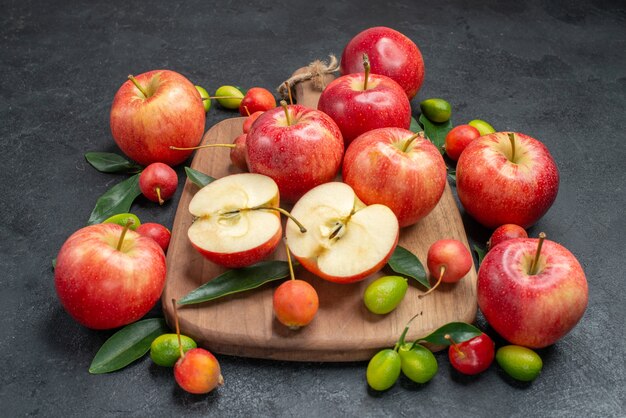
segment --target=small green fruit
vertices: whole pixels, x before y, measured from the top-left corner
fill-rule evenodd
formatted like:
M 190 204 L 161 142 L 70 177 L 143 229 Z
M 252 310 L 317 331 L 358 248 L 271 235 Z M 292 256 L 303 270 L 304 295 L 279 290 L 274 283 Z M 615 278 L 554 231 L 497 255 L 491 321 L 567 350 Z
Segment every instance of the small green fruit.
M 542 361 L 539 355 L 532 350 L 525 347 L 514 345 L 508 345 L 498 349 L 496 355 L 496 361 L 508 375 L 517 380 L 527 382 L 534 380 L 540 373 L 542 369 Z
M 155 339 L 152 343 L 150 349 L 150 356 L 154 363 L 161 366 L 172 367 L 180 357 L 180 352 L 177 334 L 163 334 Z M 181 335 L 181 342 L 184 353 L 194 348 L 198 348 L 194 340 L 187 336 Z
M 491 125 L 485 121 L 477 119 L 476 119 L 469 122 L 467 123 L 471 126 L 477 129 L 479 132 L 481 136 L 496 132 L 492 125 Z
M 431 351 L 421 345 L 417 344 L 413 349 L 409 350 L 412 344 L 406 343 L 401 346 L 398 351 L 401 359 L 401 370 L 409 379 L 417 383 L 425 383 L 431 380 L 436 374 L 438 370 L 438 364 L 435 357 Z
M 206 89 L 200 86 L 196 85 L 195 87 L 198 91 L 201 97 L 202 98 L 207 100 L 203 100 L 203 104 L 204 106 L 205 112 L 208 112 L 211 106 L 211 101 L 209 98 L 210 96 Z
M 244 94 L 240 90 L 233 86 L 221 86 L 216 90 L 215 95 L 217 97 L 231 97 L 229 98 L 217 99 L 218 103 L 223 107 L 229 109 L 238 109 L 243 98 Z
M 446 122 L 450 119 L 451 115 L 451 107 L 450 103 L 443 99 L 437 98 L 432 98 L 424 100 L 420 104 L 420 108 L 423 115 L 431 121 L 437 123 L 441 123 Z
M 400 303 L 403 299 L 408 289 L 408 283 L 406 278 L 398 276 L 383 276 L 370 284 L 366 289 L 363 297 L 365 305 L 372 313 L 379 314 L 386 314 L 394 310 Z
M 399 377 L 401 369 L 401 360 L 398 352 L 391 349 L 384 349 L 376 354 L 370 361 L 368 365 L 366 375 L 369 386 L 376 390 L 381 391 L 387 390 L 393 386 Z
M 128 228 L 132 230 L 136 230 L 141 224 L 139 218 L 135 215 L 131 213 L 124 213 L 120 214 L 114 215 L 108 218 L 101 223 L 112 223 L 117 224 L 122 226 L 126 226 L 127 222 L 132 219 L 133 223 Z

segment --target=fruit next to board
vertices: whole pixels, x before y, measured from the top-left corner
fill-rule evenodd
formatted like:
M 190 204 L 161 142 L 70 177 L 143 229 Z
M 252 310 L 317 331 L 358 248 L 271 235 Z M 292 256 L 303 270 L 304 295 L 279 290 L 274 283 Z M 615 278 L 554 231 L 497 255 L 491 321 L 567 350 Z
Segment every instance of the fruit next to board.
M 224 86 L 220 86 L 216 91 L 214 97 L 223 108 L 234 110 L 235 109 L 239 109 L 240 104 L 243 99 L 244 95 L 239 88 L 232 86 L 226 85 Z
M 471 142 L 460 156 L 456 170 L 456 181 L 458 197 L 466 211 L 481 224 L 489 228 L 495 228 L 504 224 L 511 223 L 527 228 L 537 222 L 548 210 L 556 198 L 559 185 L 559 175 L 557 167 L 547 148 L 539 141 L 521 133 L 499 132 L 480 137 Z
M 337 182 L 329 182 L 316 187 L 304 195 L 293 207 L 292 216 L 301 221 L 307 228 L 307 233 L 302 234 L 293 219 L 287 220 L 286 235 L 292 255 L 308 270 L 314 274 L 329 281 L 341 283 L 349 283 L 361 280 L 382 268 L 391 256 L 398 242 L 399 228 L 396 217 L 388 207 L 378 204 L 368 206 L 359 199 L 348 184 Z
M 410 103 L 401 87 L 393 80 L 385 76 L 377 74 L 370 74 L 369 63 L 365 58 L 365 72 L 361 72 L 342 76 L 332 81 L 324 90 L 319 98 L 318 109 L 328 115 L 336 122 L 340 129 L 347 147 L 355 138 L 364 133 L 379 128 L 388 127 L 409 128 L 411 115 Z
M 272 253 L 280 242 L 282 234 L 282 226 L 280 218 L 279 193 L 276 183 L 269 177 L 257 174 L 241 173 L 220 178 L 199 190 L 192 199 L 189 205 L 189 211 L 195 219 L 188 231 L 188 237 L 193 247 L 209 260 L 217 264 L 231 268 L 245 267 L 262 260 Z
M 283 101 L 281 107 L 267 111 L 258 118 L 247 135 L 246 144 L 246 158 L 249 171 L 271 177 L 278 185 L 281 197 L 285 202 L 293 203 L 309 190 L 316 186 L 333 180 L 340 167 L 344 150 L 344 145 L 340 130 L 332 119 L 322 112 L 299 105 L 287 105 Z
M 369 361 L 366 372 L 366 377 L 368 385 L 373 389 L 380 391 L 386 390 L 392 387 L 395 383 L 400 375 L 401 369 L 401 359 L 400 355 L 396 350 L 390 349 L 383 349 L 373 356 L 371 360 Z
M 372 73 L 386 76 L 391 78 L 401 86 L 409 100 L 417 94 L 423 82 L 425 70 L 423 59 L 420 50 L 412 40 L 398 31 L 385 27 L 372 27 L 361 32 L 348 42 L 342 53 L 340 71 L 342 75 L 362 72 L 362 54 L 367 54 L 370 60 Z
M 166 253 L 169 246 L 171 237 L 171 233 L 169 229 L 162 225 L 157 223 L 144 223 L 139 226 L 135 231 L 144 236 L 149 237 L 156 241 L 163 250 Z
M 156 162 L 149 165 L 141 172 L 139 179 L 139 186 L 142 193 L 146 198 L 161 205 L 172 197 L 176 190 L 178 183 L 178 177 L 175 171 L 169 166 L 165 164 Z
M 195 87 L 198 91 L 202 100 L 205 112 L 207 112 L 210 110 L 211 104 L 210 96 L 206 89 L 200 86 L 196 85 L 195 86 Z
M 461 241 L 454 239 L 442 239 L 433 243 L 429 248 L 427 255 L 427 264 L 430 275 L 437 280 L 436 284 L 420 297 L 422 297 L 434 291 L 442 282 L 447 283 L 455 283 L 461 280 L 471 269 L 473 265 L 473 260 L 471 254 L 465 245 Z
M 413 343 L 405 343 L 400 346 L 398 350 L 401 360 L 401 369 L 405 376 L 414 382 L 422 384 L 426 383 L 432 379 L 438 372 L 438 363 L 433 353 L 422 345 L 416 344 L 412 349 Z
M 518 225 L 512 224 L 504 224 L 495 229 L 487 243 L 487 251 L 499 244 L 507 240 L 517 238 L 529 238 L 526 230 Z
M 588 302 L 588 290 L 586 278 L 582 268 L 573 254 L 562 246 L 545 238 L 545 234 L 541 234 L 539 239 L 521 238 L 507 240 L 492 248 L 483 260 L 478 273 L 477 290 L 478 305 L 489 323 L 499 334 L 511 343 L 532 348 L 541 348 L 553 344 L 567 334 L 582 318 Z
M 178 334 L 167 333 L 169 334 L 163 334 L 158 337 L 151 343 L 150 350 L 150 357 L 155 364 L 166 367 L 173 367 L 180 357 L 180 346 L 182 344 L 183 353 L 197 347 L 196 342 L 188 336 L 180 335 L 180 345 L 179 344 Z
M 537 378 L 541 371 L 543 366 L 542 358 L 537 353 L 530 349 L 525 347 L 514 345 L 508 345 L 499 348 L 496 353 L 496 361 L 505 372 L 514 379 L 525 382 L 529 382 Z
M 379 203 L 388 206 L 398 218 L 399 225 L 403 227 L 414 224 L 431 212 L 440 200 L 446 185 L 446 165 L 437 148 L 420 133 L 416 134 L 408 130 L 399 128 L 381 128 L 366 133 L 357 138 L 346 150 L 343 166 L 343 180 L 353 188 L 359 198 L 367 204 Z
M 183 152 L 171 150 L 169 146 L 190 147 L 197 146 L 203 136 L 206 117 L 203 102 L 198 91 L 190 81 L 180 74 L 167 70 L 155 70 L 132 77 L 121 86 L 114 98 L 110 115 L 110 125 L 113 138 L 121 150 L 130 158 L 142 165 L 148 165 L 155 162 L 160 162 L 173 166 L 184 162 L 192 151 Z
M 458 125 L 448 132 L 445 138 L 445 149 L 446 153 L 450 159 L 457 161 L 463 151 L 472 141 L 480 136 L 479 130 L 469 125 Z
M 87 327 L 95 329 L 107 329 L 116 328 L 136 321 L 145 315 L 159 299 L 165 283 L 165 257 L 163 251 L 154 240 L 129 229 L 113 223 L 104 223 L 85 227 L 72 234 L 63 245 L 58 255 L 55 271 L 55 285 L 58 296 L 65 310 L 77 321 Z
M 446 337 L 451 343 L 448 351 L 450 364 L 461 373 L 469 375 L 474 375 L 485 371 L 493 362 L 495 355 L 495 345 L 493 341 L 487 334 L 483 334 L 461 343 L 457 343 L 451 339 L 448 335 Z
M 258 111 L 266 111 L 276 107 L 276 100 L 271 92 L 266 89 L 259 87 L 253 87 L 248 90 L 244 96 L 239 106 L 239 111 L 242 116 L 248 116 Z

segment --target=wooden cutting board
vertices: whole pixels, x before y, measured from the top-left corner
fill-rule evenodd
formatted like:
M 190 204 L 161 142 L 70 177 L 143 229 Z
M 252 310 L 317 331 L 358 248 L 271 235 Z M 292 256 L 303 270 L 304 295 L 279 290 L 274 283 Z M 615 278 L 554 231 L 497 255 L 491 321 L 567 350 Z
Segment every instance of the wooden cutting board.
M 426 290 L 412 279 L 405 298 L 396 310 L 386 315 L 371 314 L 362 303 L 363 292 L 370 282 L 383 275 L 393 273 L 387 268 L 361 282 L 345 285 L 328 282 L 316 277 L 300 267 L 296 271 L 297 278 L 309 281 L 317 290 L 320 302 L 319 311 L 311 324 L 297 331 L 288 330 L 273 317 L 272 302 L 273 292 L 280 282 L 274 282 L 258 289 L 225 297 L 201 304 L 183 306 L 178 309 L 181 332 L 193 338 L 202 346 L 215 353 L 248 357 L 300 361 L 344 361 L 367 360 L 380 349 L 394 345 L 411 316 L 421 313 L 413 322 L 407 336 L 407 342 L 424 336 L 444 324 L 454 321 L 474 322 L 477 308 L 476 293 L 476 272 L 474 268 L 457 285 L 442 284 L 434 293 L 422 299 L 417 297 Z M 179 204 L 174 222 L 171 241 L 167 255 L 167 278 L 162 300 L 165 316 L 172 329 L 174 325 L 171 298 L 178 299 L 227 270 L 203 258 L 189 243 L 186 232 L 193 221 L 187 207 L 198 188 L 187 179 Z M 460 215 L 448 184 L 442 198 L 434 210 L 417 224 L 401 230 L 399 244 L 413 252 L 425 266 L 427 250 L 432 243 L 441 238 L 456 238 L 468 245 L 467 239 Z M 190 167 L 216 178 L 239 172 L 230 162 L 228 148 L 211 148 L 197 151 Z M 235 137 L 241 134 L 244 118 L 233 118 L 217 123 L 205 134 L 202 143 L 231 143 Z M 319 96 L 309 81 L 296 86 L 296 95 L 301 104 L 315 107 Z M 286 261 L 285 249 L 280 246 L 271 258 Z M 326 76 L 327 83 L 332 80 L 332 76 Z

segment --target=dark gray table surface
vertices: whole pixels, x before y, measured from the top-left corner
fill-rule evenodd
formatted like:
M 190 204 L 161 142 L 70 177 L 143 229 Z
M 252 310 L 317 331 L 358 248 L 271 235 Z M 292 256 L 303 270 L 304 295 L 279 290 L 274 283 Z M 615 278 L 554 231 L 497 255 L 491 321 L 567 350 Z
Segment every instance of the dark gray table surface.
M 362 1 L 321 2 L 277 1 L 260 5 L 251 1 L 121 2 L 0 1 L 0 140 L 5 156 L 1 165 L 0 316 L 1 416 L 443 416 L 625 416 L 624 255 L 626 190 L 624 186 L 626 106 L 626 4 L 622 1 L 521 1 L 383 2 L 367 5 Z M 334 52 L 339 56 L 346 42 L 360 30 L 377 25 L 390 26 L 406 34 L 420 46 L 426 65 L 426 81 L 412 105 L 416 116 L 420 99 L 443 96 L 453 104 L 455 124 L 482 117 L 500 130 L 519 130 L 543 141 L 551 151 L 561 171 L 560 193 L 552 209 L 529 233 L 542 231 L 571 250 L 581 260 L 589 281 L 589 306 L 580 324 L 556 345 L 540 351 L 546 365 L 540 377 L 531 384 L 514 383 L 495 366 L 475 378 L 462 377 L 452 370 L 444 352 L 437 355 L 441 371 L 428 385 L 418 386 L 401 377 L 395 387 L 381 395 L 367 390 L 364 362 L 332 364 L 283 362 L 219 356 L 227 385 L 206 396 L 191 396 L 177 388 L 170 369 L 157 367 L 146 357 L 120 372 L 95 377 L 86 371 L 95 353 L 112 332 L 91 331 L 75 323 L 62 309 L 54 291 L 51 261 L 66 238 L 86 223 L 97 197 L 125 176 L 99 173 L 83 160 L 85 151 L 117 151 L 109 130 L 109 111 L 114 94 L 129 74 L 160 68 L 173 69 L 213 91 L 222 84 L 274 88 L 295 69 Z M 132 208 L 141 219 L 172 225 L 180 189 L 175 198 L 161 208 L 140 197 Z M 464 216 L 467 232 L 473 243 L 484 243 L 491 233 Z M 207 116 L 206 128 L 235 114 L 214 107 Z M 479 316 L 478 324 L 495 336 Z M 181 185 L 184 179 L 182 166 L 178 168 Z M 160 305 L 150 315 L 160 315 Z

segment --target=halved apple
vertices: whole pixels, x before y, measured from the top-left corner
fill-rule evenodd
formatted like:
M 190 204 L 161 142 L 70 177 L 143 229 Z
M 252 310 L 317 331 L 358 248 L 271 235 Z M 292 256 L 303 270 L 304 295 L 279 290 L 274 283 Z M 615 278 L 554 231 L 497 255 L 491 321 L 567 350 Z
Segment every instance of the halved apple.
M 189 203 L 189 211 L 196 218 L 188 231 L 188 236 L 191 243 L 204 257 L 217 264 L 231 268 L 237 268 L 247 266 L 262 260 L 274 251 L 283 236 L 279 210 L 279 192 L 277 184 L 269 177 L 259 174 L 243 173 L 230 175 L 217 180 L 200 189 Z
M 388 207 L 380 204 L 366 206 L 356 195 L 353 189 L 345 183 L 332 182 L 321 185 L 309 190 L 294 206 L 290 214 L 307 226 L 307 233 L 302 234 L 294 221 L 288 220 L 286 227 L 286 236 L 291 252 L 307 270 L 324 279 L 339 283 L 349 283 L 361 280 L 381 269 L 386 263 L 396 247 L 399 236 L 399 226 L 397 218 Z

